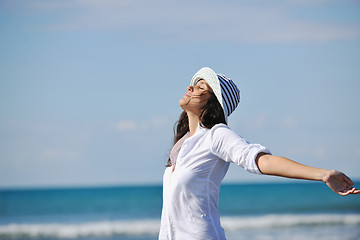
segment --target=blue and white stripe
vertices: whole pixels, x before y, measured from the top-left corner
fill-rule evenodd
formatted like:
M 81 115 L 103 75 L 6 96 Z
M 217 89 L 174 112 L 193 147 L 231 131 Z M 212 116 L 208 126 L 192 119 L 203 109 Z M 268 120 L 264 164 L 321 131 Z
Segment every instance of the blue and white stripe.
M 220 84 L 223 103 L 224 112 L 226 117 L 230 116 L 230 115 L 235 109 L 240 101 L 240 92 L 239 90 L 233 81 L 222 74 L 217 74 Z

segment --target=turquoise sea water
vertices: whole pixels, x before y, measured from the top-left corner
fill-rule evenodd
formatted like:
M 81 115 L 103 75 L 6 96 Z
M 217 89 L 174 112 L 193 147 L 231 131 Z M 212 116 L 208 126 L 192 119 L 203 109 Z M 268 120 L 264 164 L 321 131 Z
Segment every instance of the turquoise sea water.
M 162 186 L 130 186 L 128 187 L 66 188 L 44 189 L 8 189 L 0 190 L 0 239 L 81 239 L 92 240 L 103 239 L 134 240 L 157 239 L 157 234 L 159 230 L 162 200 Z M 222 218 L 222 223 L 228 239 L 323 239 L 360 240 L 360 195 L 343 197 L 333 193 L 323 183 L 303 182 L 268 184 L 222 184 L 219 207 Z M 359 186 L 360 182 L 355 185 Z

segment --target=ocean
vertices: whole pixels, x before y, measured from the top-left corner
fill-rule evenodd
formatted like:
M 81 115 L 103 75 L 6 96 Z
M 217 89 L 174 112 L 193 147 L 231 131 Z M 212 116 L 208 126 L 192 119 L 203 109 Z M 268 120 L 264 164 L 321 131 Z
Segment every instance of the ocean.
M 0 189 L 0 239 L 19 239 L 67 240 L 71 239 L 92 240 L 156 240 L 159 229 L 162 204 L 162 185 L 157 186 L 135 186 L 35 189 Z M 334 193 L 323 184 L 318 182 L 296 181 L 289 183 L 223 184 L 221 188 L 219 208 L 222 216 L 221 221 L 228 240 L 244 239 L 261 240 L 277 240 L 281 239 L 292 240 L 360 240 L 360 195 L 342 197 Z M 360 185 L 357 181 L 356 186 Z

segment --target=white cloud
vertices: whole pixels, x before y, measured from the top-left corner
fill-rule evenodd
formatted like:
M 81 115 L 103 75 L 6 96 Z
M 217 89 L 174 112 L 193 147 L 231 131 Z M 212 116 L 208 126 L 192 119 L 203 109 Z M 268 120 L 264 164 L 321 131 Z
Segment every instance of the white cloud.
M 116 126 L 117 131 L 124 132 L 122 131 L 127 131 L 146 130 L 156 128 L 161 128 L 165 125 L 169 124 L 171 122 L 169 118 L 170 117 L 161 116 L 157 116 L 155 117 L 154 117 L 149 120 L 138 121 L 130 120 L 122 120 L 117 123 Z
M 331 2 L 328 0 L 286 0 L 288 4 L 297 5 L 317 5 L 322 4 L 327 2 L 325 1 Z
M 151 125 L 154 127 L 161 127 L 165 125 L 170 123 L 171 121 L 169 117 L 162 116 L 158 116 L 151 119 Z
M 234 129 L 246 129 L 251 132 L 252 131 L 260 131 L 265 129 L 270 119 L 269 116 L 268 112 L 259 112 L 253 115 L 251 114 L 248 114 L 238 118 L 232 115 L 229 119 L 229 126 Z
M 121 121 L 116 124 L 116 129 L 119 131 L 133 131 L 137 129 L 138 128 L 138 124 L 134 121 L 130 120 L 123 120 L 125 121 Z
M 39 160 L 44 161 L 54 161 L 59 160 L 63 162 L 65 162 L 77 160 L 79 159 L 79 153 L 75 151 L 71 150 L 58 149 L 54 148 L 49 148 L 40 153 Z
M 313 152 L 315 157 L 319 159 L 321 159 L 325 158 L 326 154 L 326 150 L 325 148 L 321 146 L 317 146 L 314 150 Z
M 355 157 L 360 159 L 360 147 L 356 149 L 355 150 Z
M 247 2 L 185 1 L 173 1 L 161 0 L 147 1 L 143 0 L 123 1 L 110 0 L 106 1 L 90 1 L 78 0 L 76 1 L 38 1 L 33 4 L 39 10 L 45 12 L 53 11 L 57 13 L 58 19 L 55 23 L 44 23 L 49 29 L 58 30 L 119 30 L 140 39 L 151 40 L 165 40 L 192 42 L 199 42 L 207 40 L 213 41 L 250 42 L 318 42 L 342 39 L 360 39 L 359 23 L 342 22 L 319 20 L 308 19 L 304 16 L 295 15 L 293 11 L 299 6 L 299 1 L 269 3 L 265 1 L 259 4 Z M 300 6 L 311 8 L 312 4 L 308 3 Z M 327 4 L 320 1 L 316 1 L 316 5 Z
M 264 128 L 269 119 L 268 113 L 264 112 L 262 112 L 257 115 L 252 123 L 255 129 L 260 130 Z
M 299 119 L 297 117 L 293 116 L 286 116 L 288 117 L 284 117 L 281 121 L 280 124 L 283 128 L 287 128 L 287 129 L 296 127 L 298 125 Z

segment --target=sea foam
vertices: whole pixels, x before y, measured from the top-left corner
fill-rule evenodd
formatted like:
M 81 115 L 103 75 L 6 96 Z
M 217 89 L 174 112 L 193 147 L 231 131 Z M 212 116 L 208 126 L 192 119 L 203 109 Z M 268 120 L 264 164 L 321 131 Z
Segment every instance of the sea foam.
M 310 215 L 308 214 L 304 215 L 294 214 L 273 214 L 271 215 L 258 216 L 240 217 L 225 217 L 221 218 L 221 223 L 224 229 L 227 230 L 257 229 L 284 228 L 288 228 L 300 226 L 323 226 L 338 225 L 355 226 L 360 225 L 360 214 L 314 214 Z
M 34 238 L 41 237 L 71 238 L 94 236 L 130 235 L 134 235 L 157 234 L 159 230 L 160 224 L 160 220 L 139 220 L 137 221 L 106 221 L 75 224 L 52 223 L 44 224 L 12 224 L 0 226 L 0 236 L 14 236 L 25 237 L 25 236 Z
M 14 239 L 19 238 L 41 238 L 45 237 L 58 238 L 74 238 L 95 236 L 100 237 L 106 237 L 116 235 L 155 235 L 159 232 L 160 223 L 160 219 L 145 219 L 141 220 L 104 221 L 83 223 L 76 224 L 58 223 L 34 224 L 16 224 L 0 225 L 0 238 L 6 237 L 10 237 Z M 352 226 L 360 226 L 360 215 L 356 214 L 324 214 L 302 215 L 293 215 L 289 214 L 283 215 L 278 215 L 274 215 L 252 216 L 222 217 L 221 222 L 224 229 L 228 232 L 242 230 L 261 229 L 290 228 L 300 226 L 337 226 L 341 225 Z

